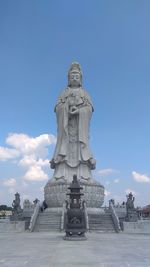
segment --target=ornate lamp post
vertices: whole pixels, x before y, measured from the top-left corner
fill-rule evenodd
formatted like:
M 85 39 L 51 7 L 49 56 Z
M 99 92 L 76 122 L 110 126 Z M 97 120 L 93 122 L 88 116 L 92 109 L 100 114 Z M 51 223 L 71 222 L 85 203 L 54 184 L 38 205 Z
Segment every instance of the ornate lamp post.
M 66 235 L 64 238 L 64 239 L 69 240 L 86 240 L 85 234 L 86 230 L 85 212 L 84 207 L 84 202 L 81 201 L 81 196 L 85 195 L 79 191 L 83 189 L 83 187 L 81 187 L 77 179 L 77 176 L 75 175 L 73 176 L 73 180 L 72 182 L 68 188 L 70 191 L 71 192 L 66 195 L 69 195 L 69 204 L 67 200 L 67 211 L 65 217 L 65 229 Z

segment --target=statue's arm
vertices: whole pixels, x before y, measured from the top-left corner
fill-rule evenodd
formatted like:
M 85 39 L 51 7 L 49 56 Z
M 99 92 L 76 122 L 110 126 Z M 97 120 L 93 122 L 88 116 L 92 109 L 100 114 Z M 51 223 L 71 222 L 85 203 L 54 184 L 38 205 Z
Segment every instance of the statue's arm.
M 66 101 L 68 96 L 68 92 L 66 88 L 63 92 L 62 90 L 62 92 L 59 96 L 57 102 L 55 106 L 54 111 L 57 112 L 59 108 L 61 108 Z
M 93 109 L 91 110 L 94 111 L 93 105 L 90 95 L 84 90 L 83 100 L 84 104 L 84 106 L 89 106 Z
M 87 103 L 84 102 L 83 104 L 78 106 L 74 107 L 74 109 L 72 109 L 69 113 L 74 115 L 75 114 L 80 114 L 78 113 L 84 111 L 92 113 L 93 109 L 93 108 L 90 103 L 87 102 Z

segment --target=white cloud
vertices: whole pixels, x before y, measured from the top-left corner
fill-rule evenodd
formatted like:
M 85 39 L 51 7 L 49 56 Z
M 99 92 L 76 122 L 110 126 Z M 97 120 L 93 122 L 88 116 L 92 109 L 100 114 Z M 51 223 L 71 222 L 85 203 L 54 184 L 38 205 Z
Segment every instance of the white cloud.
M 42 158 L 36 159 L 36 156 L 34 155 L 26 155 L 26 156 L 22 158 L 19 162 L 19 165 L 24 167 L 28 167 L 32 165 L 45 166 L 43 167 L 48 166 L 49 166 L 49 160 L 47 159 L 43 160 Z
M 143 183 L 150 183 L 150 177 L 146 176 L 148 175 L 138 173 L 134 171 L 133 170 L 132 175 L 133 177 L 136 182 Z
M 125 190 L 126 195 L 127 194 L 132 193 L 134 196 L 138 194 L 133 190 L 129 188 Z
M 45 156 L 45 152 L 47 154 L 46 146 L 56 143 L 56 137 L 53 135 L 43 134 L 37 137 L 31 137 L 25 134 L 21 133 L 22 134 L 12 133 L 7 137 L 6 142 L 9 146 L 10 145 L 19 151 L 24 155 L 24 154 L 28 155 L 36 153 L 39 155 Z
M 104 193 L 106 197 L 110 195 L 111 193 L 105 189 L 105 192 Z
M 11 146 L 11 148 L 7 147 L 0 147 L 0 160 L 5 160 L 12 159 L 13 163 L 25 168 L 26 169 L 26 173 L 22 175 L 22 176 L 24 180 L 33 181 L 43 181 L 48 179 L 48 176 L 44 170 L 45 168 L 49 167 L 48 150 L 49 145 L 57 143 L 56 142 L 56 137 L 53 135 L 43 134 L 36 137 L 31 137 L 28 135 L 23 133 L 17 134 L 19 133 L 10 133 L 6 139 L 6 144 L 10 146 Z M 9 181 L 4 181 L 4 185 L 9 186 L 14 186 L 13 183 L 16 183 L 11 179 L 7 180 Z M 16 161 L 16 157 L 20 157 L 17 159 Z M 23 186 L 26 187 L 26 185 Z
M 20 152 L 18 150 L 14 149 L 7 148 L 3 147 L 0 147 L 0 160 L 3 161 L 4 161 L 18 157 L 20 154 Z
M 114 170 L 114 169 L 109 168 L 107 169 L 103 169 L 98 171 L 98 174 L 101 176 L 105 176 L 110 175 L 114 173 L 118 173 L 118 170 Z
M 10 178 L 10 179 L 4 181 L 3 184 L 5 186 L 11 187 L 16 185 L 16 180 L 14 178 Z
M 32 181 L 43 181 L 48 179 L 48 175 L 44 172 L 40 166 L 34 165 L 36 166 L 31 166 L 27 172 L 25 173 L 24 178 L 25 180 Z
M 119 183 L 120 180 L 119 179 L 115 179 L 114 182 L 115 183 Z
M 52 144 L 56 144 L 56 137 L 53 135 L 43 134 L 39 136 L 35 137 L 31 137 L 25 134 L 21 133 L 20 134 L 16 133 L 10 133 L 6 139 L 6 144 L 12 147 L 13 148 L 5 147 L 0 146 L 0 159 L 1 161 L 5 161 L 10 159 L 14 159 L 17 157 L 21 156 L 23 161 L 23 157 L 25 161 L 27 156 L 29 156 L 30 160 L 32 159 L 34 160 L 39 159 L 39 165 L 45 165 L 48 163 L 42 161 L 42 158 L 46 158 L 48 153 L 48 151 L 47 147 Z

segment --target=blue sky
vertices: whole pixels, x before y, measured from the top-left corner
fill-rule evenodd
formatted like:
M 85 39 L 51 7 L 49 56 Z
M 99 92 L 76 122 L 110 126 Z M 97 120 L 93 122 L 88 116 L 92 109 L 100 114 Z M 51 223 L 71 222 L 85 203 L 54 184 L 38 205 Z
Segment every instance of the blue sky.
M 132 190 L 136 197 L 136 204 L 142 206 L 150 203 L 149 193 L 150 187 L 150 125 L 149 121 L 150 85 L 150 77 L 149 73 L 150 67 L 150 1 L 119 1 L 85 0 L 79 1 L 37 0 L 15 1 L 1 0 L 0 5 L 0 120 L 1 124 L 0 139 L 0 203 L 11 204 L 15 192 L 20 191 L 22 199 L 29 197 L 32 201 L 36 197 L 43 198 L 43 187 L 52 173 L 48 165 L 48 161 L 51 157 L 54 149 L 56 132 L 56 124 L 55 115 L 53 111 L 56 100 L 59 94 L 67 85 L 67 72 L 72 61 L 78 61 L 81 65 L 83 72 L 83 85 L 92 97 L 95 110 L 91 123 L 90 138 L 92 151 L 97 161 L 97 168 L 93 175 L 106 187 L 106 201 L 111 198 L 115 198 L 116 202 L 126 200 L 126 192 Z

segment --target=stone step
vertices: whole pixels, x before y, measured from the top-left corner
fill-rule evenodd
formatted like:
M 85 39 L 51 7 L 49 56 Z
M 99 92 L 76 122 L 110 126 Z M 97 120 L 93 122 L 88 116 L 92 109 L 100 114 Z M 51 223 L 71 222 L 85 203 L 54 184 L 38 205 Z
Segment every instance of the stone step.
M 53 221 L 61 219 L 59 218 L 61 217 L 50 218 L 52 217 L 48 218 L 44 218 L 40 217 L 37 219 L 45 221 Z
M 50 223 L 48 224 L 53 223 L 51 224 L 56 223 L 60 223 L 60 220 L 56 220 L 50 221 L 52 220 L 45 220 L 47 221 L 43 220 L 37 220 L 37 223 Z
M 93 229 L 95 230 L 91 229 L 90 228 L 90 232 L 103 233 L 116 233 L 116 231 L 111 229 L 112 230 L 106 229 L 107 230 L 103 229 L 104 230 L 98 229 Z
M 96 220 L 98 221 L 95 220 L 91 221 L 93 220 L 88 220 L 92 223 L 114 223 L 110 221 L 104 221 Z
M 46 228 L 42 229 L 41 228 L 35 231 L 36 232 L 49 232 L 54 231 L 52 232 L 57 231 L 57 232 L 61 229 L 44 229 Z
M 112 227 L 108 226 L 101 226 L 95 225 L 91 225 L 90 224 L 89 229 L 114 229 L 114 226 L 110 226 Z
M 110 220 L 106 221 L 96 220 L 88 220 L 92 223 L 108 223 L 106 222 L 111 223 L 113 222 Z
M 47 225 L 49 226 L 44 225 L 40 224 L 42 225 L 38 225 L 37 228 L 40 229 L 59 229 L 60 228 L 58 224 L 57 226 L 55 225 Z
M 102 214 L 104 215 L 100 214 L 101 215 L 95 214 L 97 215 L 93 214 L 89 214 L 89 217 L 94 218 L 110 218 L 112 216 L 109 214 Z
M 115 232 L 115 229 L 113 221 L 110 213 L 106 213 L 104 214 L 90 214 L 88 215 L 89 221 L 89 227 L 90 231 L 107 232 Z
M 60 218 L 62 216 L 39 216 L 39 218 Z
M 60 225 L 60 222 L 56 223 L 58 222 L 49 223 L 51 222 L 45 222 L 47 223 L 43 222 L 37 222 L 38 226 L 39 224 L 46 225 Z
M 41 223 L 50 224 L 60 223 L 60 220 L 55 221 L 57 220 L 53 221 L 48 221 L 38 220 L 37 223 Z
M 91 227 L 95 226 L 93 227 L 106 227 L 104 228 L 108 227 L 106 228 L 113 227 L 115 226 L 112 224 L 91 224 L 90 222 L 89 226 Z
M 50 216 L 61 216 L 61 214 L 55 213 L 50 213 L 46 212 L 48 213 L 39 213 L 39 215 L 44 217 L 45 215 L 45 217 Z
M 54 231 L 58 231 L 60 230 L 61 222 L 61 215 L 63 214 L 57 212 L 46 210 L 44 212 L 40 212 L 38 216 L 34 230 L 35 232 Z
M 59 221 L 61 219 L 59 218 L 39 218 L 36 220 L 40 221 L 38 220 L 43 221 L 50 221 L 48 222 L 53 221 L 57 221 L 55 220 Z

